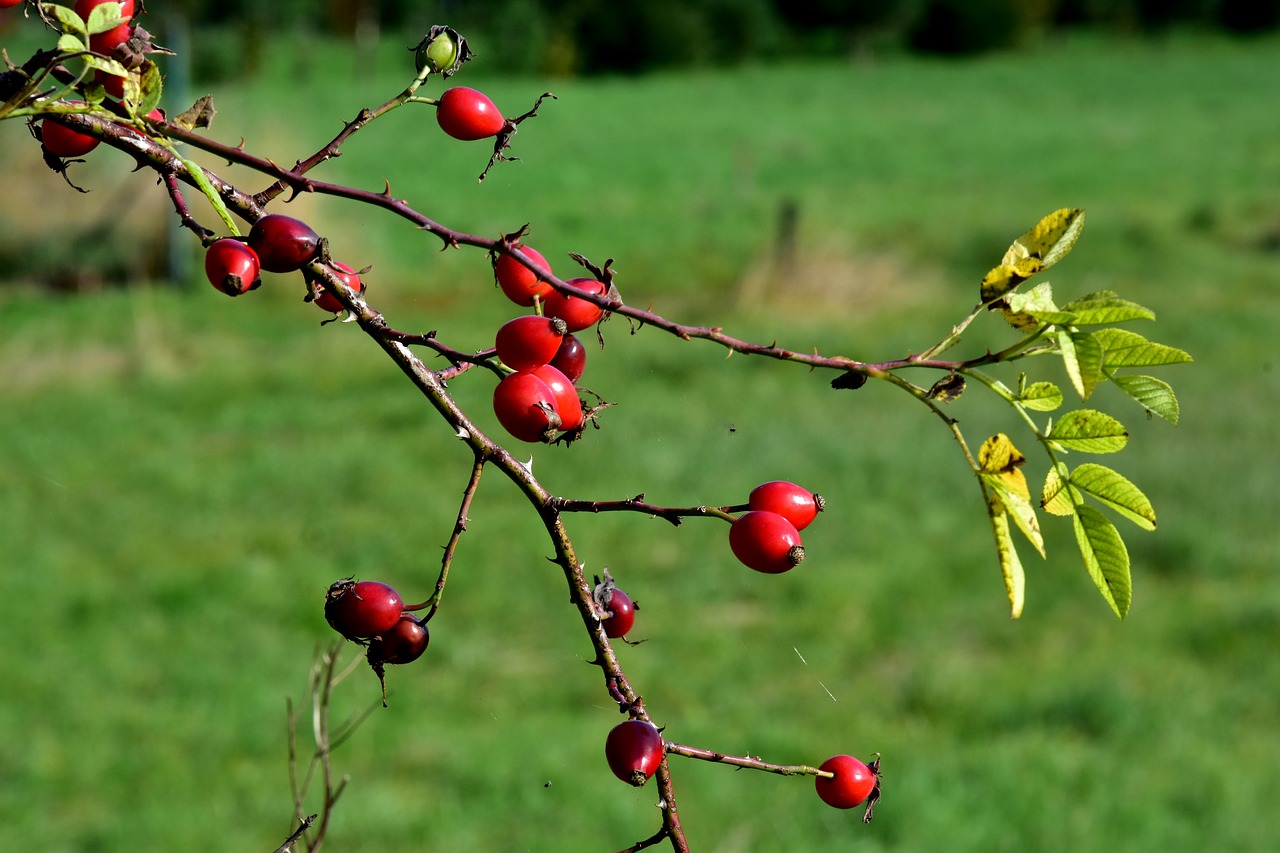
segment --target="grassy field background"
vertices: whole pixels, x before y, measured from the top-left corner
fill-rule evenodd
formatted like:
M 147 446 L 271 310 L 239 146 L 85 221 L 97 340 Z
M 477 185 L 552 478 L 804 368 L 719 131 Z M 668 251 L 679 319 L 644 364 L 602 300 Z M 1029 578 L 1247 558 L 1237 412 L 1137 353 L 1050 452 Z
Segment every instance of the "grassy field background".
M 1151 421 L 1106 388 L 1099 398 L 1134 434 L 1115 466 L 1145 489 L 1161 517 L 1156 534 L 1127 530 L 1137 590 L 1129 620 L 1115 620 L 1082 571 L 1068 530 L 1049 521 L 1047 562 L 1025 553 L 1030 597 L 1024 618 L 1010 622 L 978 492 L 945 429 L 920 406 L 887 386 L 835 394 L 822 376 L 611 323 L 583 382 L 620 405 L 573 449 L 534 449 L 535 470 L 553 491 L 579 498 L 730 504 L 764 479 L 793 478 L 826 494 L 832 508 L 806 536 L 810 560 L 784 578 L 757 576 L 734 563 L 718 522 L 671 527 L 633 515 L 571 517 L 571 531 L 591 571 L 607 566 L 643 607 L 635 634 L 649 641 L 619 653 L 654 716 L 684 743 L 789 762 L 817 762 L 837 752 L 884 754 L 885 797 L 871 826 L 819 803 L 810 783 L 685 761 L 674 766 L 684 822 L 695 850 L 1273 850 L 1280 631 L 1274 496 L 1280 257 L 1279 43 L 1173 37 L 1160 43 L 1070 40 L 960 64 L 901 59 L 583 81 L 488 78 L 479 63 L 463 77 L 515 115 L 547 87 L 560 96 L 516 136 L 514 162 L 475 185 L 488 148 L 444 140 L 427 108 L 403 108 L 357 136 L 320 176 L 393 191 L 448 226 L 490 235 L 531 222 L 533 243 L 567 273 L 566 251 L 616 259 L 625 298 L 686 321 L 722 325 L 743 337 L 870 360 L 925 348 L 974 304 L 977 282 L 1019 232 L 1058 206 L 1088 208 L 1084 238 L 1050 277 L 1060 295 L 1112 288 L 1158 312 L 1150 337 L 1191 350 L 1197 362 L 1167 371 L 1184 404 L 1181 426 Z M 321 326 L 294 279 L 276 276 L 251 297 L 228 301 L 201 282 L 52 297 L 34 285 L 75 253 L 123 270 L 156 246 L 168 203 L 146 175 L 123 176 L 124 156 L 101 150 L 73 172 L 87 198 L 44 171 L 21 125 L 2 124 L 0 351 L 8 386 L 0 415 L 0 545 L 8 588 L 0 599 L 0 850 L 272 850 L 290 831 L 284 697 L 301 698 L 311 651 L 330 637 L 319 607 L 325 586 L 347 574 L 386 579 L 412 598 L 430 590 L 470 460 L 379 352 L 351 326 Z M 334 758 L 351 780 L 332 827 L 333 850 L 613 850 L 656 828 L 653 790 L 628 791 L 606 769 L 601 743 L 618 716 L 603 690 L 535 519 L 504 480 L 486 476 L 423 662 L 390 672 L 391 698 Z M 454 251 L 378 212 L 310 196 L 286 208 L 332 236 L 335 256 L 373 267 L 370 298 L 398 329 L 435 330 L 458 349 L 482 348 L 513 310 L 491 286 L 482 254 Z M 263 78 L 219 92 L 214 135 L 288 163 L 323 143 L 360 108 L 394 94 L 405 81 L 398 42 L 359 72 L 346 47 L 282 51 Z M 954 407 L 971 439 L 1018 425 L 973 390 Z M 377 700 L 376 679 L 358 671 L 336 696 L 339 717 Z M 797 253 L 788 268 L 775 248 L 780 208 L 798 209 Z M 490 382 L 476 374 L 453 384 L 485 424 Z M 984 319 L 963 346 L 974 353 L 1009 336 Z

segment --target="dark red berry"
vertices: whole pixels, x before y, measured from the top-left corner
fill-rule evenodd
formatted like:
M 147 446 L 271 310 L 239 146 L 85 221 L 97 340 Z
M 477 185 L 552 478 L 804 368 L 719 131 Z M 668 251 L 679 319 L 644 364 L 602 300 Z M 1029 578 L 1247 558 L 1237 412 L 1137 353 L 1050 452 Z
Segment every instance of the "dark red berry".
M 248 237 L 248 242 L 258 255 L 263 270 L 276 273 L 284 273 L 296 271 L 314 258 L 318 249 L 319 237 L 307 224 L 295 218 L 278 214 L 268 214 L 255 222 Z
M 359 276 L 353 268 L 341 262 L 333 262 L 331 268 L 340 280 L 349 288 L 358 293 L 363 293 L 365 286 Z M 337 314 L 345 310 L 343 306 L 336 297 L 316 284 L 314 304 L 326 312 Z
M 571 334 L 565 334 L 556 355 L 551 360 L 550 364 L 558 369 L 573 383 L 577 383 L 584 372 L 586 357 L 586 350 L 580 339 Z
M 785 481 L 771 481 L 757 486 L 749 495 L 748 506 L 750 510 L 761 510 L 773 512 L 781 515 L 793 524 L 798 531 L 805 529 L 825 506 L 825 502 L 821 497 L 793 483 Z
M 393 627 L 370 642 L 367 652 L 367 659 L 371 664 L 376 663 L 399 665 L 410 663 L 419 658 L 427 649 L 429 642 L 429 633 L 426 623 L 410 612 L 403 612 Z
M 730 528 L 729 537 L 731 549 L 737 558 L 747 567 L 763 573 L 776 574 L 788 571 L 804 560 L 804 551 L 799 533 L 791 522 L 776 513 L 764 511 L 748 511 L 734 521 Z
M 603 620 L 606 636 L 617 639 L 624 637 L 634 626 L 636 610 L 635 604 L 628 594 L 615 587 L 611 591 L 608 607 L 610 615 L 608 619 Z
M 645 721 L 632 719 L 624 722 L 613 728 L 607 737 L 605 748 L 606 758 L 613 773 L 621 780 L 637 787 L 644 785 L 661 764 L 664 748 L 661 734 L 653 725 Z
M 398 622 L 403 611 L 403 602 L 395 589 L 384 583 L 373 581 L 354 582 L 349 578 L 332 583 L 326 595 L 325 608 L 326 619 L 333 628 L 348 639 L 359 642 L 382 635 L 392 629 Z
M 232 238 L 223 238 L 212 243 L 206 251 L 205 262 L 206 275 L 213 286 L 222 292 L 234 297 L 240 295 L 258 287 L 261 283 L 259 274 L 260 266 L 259 260 L 254 250 L 239 240 Z
M 818 796 L 828 805 L 841 809 L 851 809 L 865 802 L 877 785 L 878 775 L 876 771 L 856 758 L 846 755 L 837 755 L 825 761 L 818 769 L 831 772 L 835 775 L 830 778 L 820 776 L 816 777 L 816 788 Z

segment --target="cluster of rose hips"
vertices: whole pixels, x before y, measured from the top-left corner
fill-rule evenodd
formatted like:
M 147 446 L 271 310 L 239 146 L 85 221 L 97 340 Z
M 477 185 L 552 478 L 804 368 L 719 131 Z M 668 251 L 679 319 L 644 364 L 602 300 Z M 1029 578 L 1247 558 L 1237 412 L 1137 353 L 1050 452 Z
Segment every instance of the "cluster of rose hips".
M 402 665 L 415 661 L 424 653 L 429 643 L 428 621 L 434 613 L 434 609 L 424 617 L 418 618 L 413 611 L 421 609 L 422 605 L 406 607 L 400 595 L 393 587 L 378 581 L 354 581 L 350 578 L 335 581 L 326 592 L 324 614 L 330 626 L 348 640 L 366 646 L 366 660 L 382 682 L 384 706 L 386 701 L 384 665 Z
M 319 252 L 320 238 L 307 224 L 295 218 L 279 214 L 267 214 L 254 223 L 247 238 L 225 237 L 211 243 L 205 253 L 205 273 L 214 287 L 230 296 L 237 296 L 261 286 L 260 272 L 287 273 L 297 271 L 316 258 Z M 310 283 L 309 300 L 328 313 L 337 314 L 344 310 L 337 298 L 323 288 L 317 280 Z M 330 269 L 352 292 L 363 293 L 365 286 L 359 273 L 346 264 L 334 261 L 329 264 Z
M 582 430 L 585 415 L 576 385 L 585 368 L 586 349 L 574 334 L 598 322 L 605 311 L 587 299 L 561 294 L 524 264 L 504 252 L 495 258 L 494 271 L 498 284 L 511 301 L 525 307 L 534 307 L 539 313 L 516 317 L 499 328 L 494 339 L 497 357 L 511 372 L 498 383 L 493 396 L 493 407 L 500 424 L 516 439 L 532 443 L 552 441 L 557 435 Z M 513 247 L 523 252 L 545 276 L 551 273 L 550 265 L 538 251 L 517 242 Z M 593 278 L 576 278 L 567 283 L 592 293 L 605 294 L 607 285 Z
M 776 574 L 787 572 L 804 560 L 805 553 L 799 532 L 808 526 L 825 506 L 824 498 L 794 483 L 783 481 L 770 481 L 756 487 L 750 494 L 743 514 L 734 519 L 730 528 L 729 539 L 731 550 L 741 563 L 752 569 L 763 573 Z
M 77 0 L 72 9 L 86 23 L 95 8 L 110 4 L 118 7 L 121 22 L 110 29 L 90 36 L 88 47 L 92 52 L 109 57 L 134 36 L 136 26 L 132 23 L 135 12 L 135 0 Z M 80 157 L 95 149 L 102 142 L 99 138 L 78 132 L 52 121 L 40 120 L 40 142 L 48 153 L 59 158 Z M 94 80 L 103 87 L 108 96 L 118 100 L 124 98 L 124 78 L 98 71 Z M 147 113 L 147 118 L 163 121 L 165 116 L 158 108 Z M 19 6 L 23 0 L 0 0 L 0 7 Z M 85 102 L 73 100 L 69 104 L 82 104 Z

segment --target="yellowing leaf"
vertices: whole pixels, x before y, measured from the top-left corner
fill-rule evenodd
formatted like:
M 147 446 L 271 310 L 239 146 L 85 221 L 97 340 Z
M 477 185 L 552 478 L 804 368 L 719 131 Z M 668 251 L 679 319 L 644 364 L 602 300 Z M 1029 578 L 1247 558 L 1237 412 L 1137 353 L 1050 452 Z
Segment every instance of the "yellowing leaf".
M 996 509 L 1007 512 L 1022 533 L 1041 555 L 1045 557 L 1043 538 L 1034 508 L 1027 496 L 1010 491 L 999 477 L 985 473 L 980 475 L 992 494 L 991 500 L 996 504 Z
M 1020 468 L 1026 461 L 1025 456 L 1018 451 L 1006 434 L 1001 433 L 987 439 L 979 449 L 978 462 L 982 473 L 990 475 L 999 481 L 1002 489 L 1020 497 L 1029 499 L 1029 491 L 1025 477 Z
M 1071 516 L 1075 514 L 1077 506 L 1082 502 L 1082 498 L 1078 492 L 1070 487 L 1066 466 L 1059 462 L 1048 472 L 1043 490 L 1041 504 L 1046 511 L 1052 514 L 1060 516 Z
M 1053 265 L 1068 253 L 1078 238 L 1084 223 L 1084 211 L 1080 209 L 1064 208 L 1049 214 L 1010 245 L 1000 264 L 986 274 L 980 288 L 982 302 L 987 303 L 1012 291 L 1022 282 Z
M 1026 259 L 1037 261 L 1035 272 L 1051 267 L 1071 250 L 1083 229 L 1085 214 L 1082 209 L 1063 208 L 1049 214 L 1012 244 L 1002 260 L 1003 265 L 1013 266 Z
M 1007 517 L 994 502 L 988 501 L 988 510 L 995 537 L 998 557 L 1011 609 L 1011 617 L 1015 619 L 1020 617 L 1024 606 L 1025 588 L 1025 574 L 1012 539 Z
M 980 298 L 983 303 L 989 302 L 1014 290 L 1020 283 L 1026 280 L 1027 276 L 1018 275 L 1012 267 L 1003 264 L 991 269 L 982 280 L 980 288 Z

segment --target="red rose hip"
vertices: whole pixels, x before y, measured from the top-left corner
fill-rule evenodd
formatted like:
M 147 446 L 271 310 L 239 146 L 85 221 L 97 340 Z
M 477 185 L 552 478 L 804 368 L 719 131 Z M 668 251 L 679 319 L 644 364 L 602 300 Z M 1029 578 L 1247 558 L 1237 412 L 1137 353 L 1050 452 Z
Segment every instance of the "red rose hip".
M 729 536 L 731 549 L 737 558 L 746 566 L 761 573 L 776 574 L 787 572 L 804 560 L 804 551 L 799 533 L 791 522 L 779 514 L 765 511 L 749 511 L 740 516 L 731 526 Z
M 624 637 L 634 625 L 636 609 L 634 602 L 627 593 L 615 587 L 611 591 L 608 608 L 611 617 L 602 621 L 607 637 L 615 639 Z
M 444 90 L 437 103 L 437 122 L 449 136 L 462 141 L 472 141 L 495 136 L 504 129 L 506 121 L 492 100 L 477 90 L 461 86 Z
M 550 363 L 559 350 L 564 338 L 565 323 L 557 319 L 534 315 L 524 315 L 511 320 L 500 327 L 495 336 L 495 347 L 500 360 L 515 371 L 528 371 Z
M 607 737 L 605 748 L 606 757 L 611 770 L 621 780 L 637 787 L 643 786 L 654 773 L 661 763 L 663 754 L 663 741 L 660 732 L 649 722 L 633 719 L 624 722 L 613 728 Z
M 553 290 L 546 295 L 544 312 L 547 316 L 558 317 L 564 320 L 570 332 L 580 331 L 589 327 L 601 319 L 605 310 L 591 301 L 575 296 L 567 296 Z M 590 278 L 575 278 L 567 281 L 567 283 L 588 292 L 603 295 L 606 291 L 606 286 L 600 281 Z
M 877 785 L 878 779 L 877 772 L 856 758 L 846 755 L 837 755 L 824 762 L 818 769 L 831 772 L 835 775 L 830 778 L 818 776 L 815 783 L 818 796 L 827 804 L 837 809 L 851 809 L 865 802 Z
M 222 292 L 234 297 L 256 288 L 261 284 L 259 259 L 254 251 L 244 243 L 234 238 L 223 238 L 212 243 L 206 251 L 205 262 L 206 275 L 213 286 Z
M 805 529 L 826 506 L 823 498 L 794 483 L 783 481 L 771 481 L 757 486 L 749 495 L 748 506 L 749 510 L 761 510 L 773 512 L 781 515 L 793 524 L 798 531 Z
M 258 255 L 263 270 L 276 273 L 285 273 L 298 270 L 316 256 L 320 237 L 305 223 L 292 217 L 278 214 L 268 214 L 253 224 L 247 241 Z
M 363 293 L 365 286 L 354 269 L 342 262 L 333 262 L 331 268 L 339 279 L 349 288 L 358 293 Z M 345 310 L 341 302 L 318 283 L 315 287 L 315 294 L 314 304 L 321 309 L 329 313 L 337 314 Z
M 370 664 L 384 664 L 401 665 L 410 663 L 419 658 L 427 649 L 430 637 L 426 623 L 410 612 L 403 612 L 393 627 L 370 642 L 366 655 Z
M 532 306 L 536 300 L 544 299 L 552 290 L 551 285 L 539 279 L 533 271 L 518 260 L 508 254 L 499 254 L 494 262 L 494 272 L 499 285 L 507 297 L 516 304 L 525 307 Z M 519 249 L 533 261 L 535 266 L 547 274 L 551 274 L 551 267 L 542 254 L 530 247 L 518 243 L 513 246 Z
M 560 419 L 556 406 L 555 395 L 546 383 L 531 373 L 517 372 L 504 377 L 495 388 L 493 399 L 494 412 L 503 428 L 517 439 L 532 443 L 542 442 L 553 436 L 555 428 L 559 428 Z
M 348 639 L 358 642 L 382 635 L 395 627 L 403 612 L 403 601 L 395 589 L 384 583 L 373 581 L 353 582 L 350 578 L 334 582 L 327 591 L 325 603 L 325 616 L 331 627 Z

